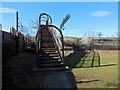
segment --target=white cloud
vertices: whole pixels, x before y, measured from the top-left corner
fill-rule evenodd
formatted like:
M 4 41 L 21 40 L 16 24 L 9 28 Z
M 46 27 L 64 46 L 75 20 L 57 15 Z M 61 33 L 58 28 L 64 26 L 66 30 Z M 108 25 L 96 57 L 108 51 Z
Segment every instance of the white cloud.
M 0 12 L 5 13 L 15 13 L 17 10 L 18 9 L 6 8 L 0 8 Z
M 98 17 L 103 17 L 107 16 L 111 14 L 111 12 L 105 11 L 94 11 L 96 12 L 91 12 L 90 15 Z

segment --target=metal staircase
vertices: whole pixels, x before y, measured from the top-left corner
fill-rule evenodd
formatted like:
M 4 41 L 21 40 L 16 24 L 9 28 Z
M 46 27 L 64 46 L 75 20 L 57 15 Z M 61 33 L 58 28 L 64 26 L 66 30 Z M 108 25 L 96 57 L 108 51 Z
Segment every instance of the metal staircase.
M 52 21 L 51 17 L 47 14 L 45 13 L 41 13 L 39 17 L 39 20 L 38 31 L 36 35 L 36 53 L 37 67 L 41 70 L 68 70 L 64 64 L 64 52 L 63 39 L 63 35 L 60 29 L 53 25 L 52 26 Z

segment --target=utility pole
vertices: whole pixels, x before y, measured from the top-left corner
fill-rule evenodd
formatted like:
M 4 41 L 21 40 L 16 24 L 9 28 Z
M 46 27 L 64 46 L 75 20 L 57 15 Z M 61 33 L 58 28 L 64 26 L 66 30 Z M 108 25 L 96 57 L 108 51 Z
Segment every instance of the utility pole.
M 16 29 L 18 33 L 18 12 L 16 12 Z
M 19 55 L 19 38 L 18 25 L 18 12 L 16 12 L 16 30 L 18 34 L 18 36 L 16 36 L 16 54 Z

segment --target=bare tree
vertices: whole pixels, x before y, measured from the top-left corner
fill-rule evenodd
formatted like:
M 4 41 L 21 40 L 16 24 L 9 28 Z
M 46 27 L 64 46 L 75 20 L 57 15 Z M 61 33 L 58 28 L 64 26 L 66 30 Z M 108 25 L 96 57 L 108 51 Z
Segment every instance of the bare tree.
M 20 26 L 19 29 L 20 32 L 24 34 L 26 43 L 28 43 L 33 42 L 34 38 L 33 37 L 35 34 L 36 33 L 34 28 L 26 26 Z
M 98 32 L 98 38 L 101 42 L 102 47 L 103 45 L 103 39 L 101 37 L 103 34 L 100 32 Z
M 93 48 L 95 40 L 95 30 L 92 30 L 88 29 L 85 33 L 84 37 L 86 38 L 86 42 L 88 43 L 90 49 L 94 49 Z
M 112 45 L 114 49 L 118 49 L 118 36 L 115 37 L 113 34 L 113 38 L 112 41 L 113 39 L 113 44 Z M 118 35 L 118 34 L 117 33 L 117 35 Z
M 98 38 L 101 39 L 102 33 L 100 31 L 98 34 Z
M 32 26 L 31 24 L 32 28 L 37 29 L 38 27 L 38 20 L 31 20 L 32 24 Z

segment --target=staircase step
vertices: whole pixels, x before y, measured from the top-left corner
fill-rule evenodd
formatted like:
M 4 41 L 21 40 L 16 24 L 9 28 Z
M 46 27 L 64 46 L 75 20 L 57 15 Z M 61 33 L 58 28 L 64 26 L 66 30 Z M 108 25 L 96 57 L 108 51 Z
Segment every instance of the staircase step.
M 44 46 L 51 46 L 49 47 L 54 46 L 55 46 L 55 44 L 51 42 L 42 42 L 41 45 Z
M 51 59 L 55 60 L 53 59 L 59 59 L 59 57 L 58 56 L 54 57 L 56 56 L 52 57 L 54 56 L 40 56 L 40 59 L 44 60 L 45 59 L 51 60 Z
M 42 33 L 51 33 L 47 30 L 42 30 Z
M 52 45 L 48 44 L 44 44 L 44 46 L 42 43 L 41 48 L 45 49 L 49 48 L 47 49 L 56 49 L 55 45 L 54 44 Z
M 53 39 L 52 38 L 42 37 L 42 40 L 52 40 L 53 42 Z
M 42 34 L 42 38 L 48 37 L 52 37 L 51 38 L 53 37 L 49 34 Z
M 51 39 L 43 39 L 40 41 L 47 43 L 45 42 L 49 43 L 53 43 L 53 40 Z
M 49 31 L 44 29 L 45 30 L 40 31 L 43 33 L 51 33 Z
M 61 62 L 61 60 L 59 59 L 48 59 L 50 60 L 46 59 L 41 60 L 39 61 L 47 61 L 45 62 L 50 61 L 54 61 L 52 62 L 56 61 Z
M 42 43 L 45 44 L 54 44 L 53 40 L 42 40 Z
M 52 48 L 48 47 L 50 48 L 45 48 L 41 47 L 41 50 L 56 50 L 56 48 Z
M 47 50 L 41 50 L 41 52 L 58 52 L 55 50 L 49 50 L 45 49 Z
M 47 35 L 42 35 L 42 40 L 53 40 L 52 37 L 53 36 Z
M 45 55 L 52 54 L 57 54 L 59 53 L 55 50 L 43 50 L 42 49 L 41 54 L 47 54 Z
M 57 54 L 40 54 L 40 57 L 59 57 L 59 55 Z
M 53 43 L 52 45 L 48 44 L 42 44 L 41 47 L 55 47 L 55 45 Z
M 45 55 L 39 55 L 41 59 L 42 58 L 59 58 L 59 56 L 57 55 L 52 56 L 51 54 L 51 56 Z
M 40 60 L 59 60 L 61 58 L 40 58 Z
M 43 48 L 55 48 L 55 44 L 54 46 L 40 46 Z
M 39 53 L 41 54 L 58 54 L 58 52 L 57 51 L 53 52 L 46 52 L 48 51 L 45 52 L 44 50 Z
M 53 50 L 43 50 L 42 49 L 41 54 L 56 54 L 57 53 L 58 55 L 58 52 Z
M 55 67 L 53 68 L 33 68 L 32 72 L 33 70 L 33 72 L 46 71 L 60 71 L 58 70 L 62 71 L 60 70 L 65 71 L 69 70 L 69 68 L 65 67 Z
M 59 53 L 55 50 L 57 49 L 41 49 L 41 52 L 45 53 L 46 52 L 54 52 Z
M 48 64 L 40 64 L 39 66 L 40 68 L 44 68 L 57 67 L 63 67 L 65 65 L 58 63 L 50 63 Z
M 51 63 L 61 63 L 61 61 L 55 60 L 40 60 L 39 62 L 40 64 Z
M 44 35 L 48 34 L 46 35 L 50 35 L 52 34 L 48 31 L 44 31 L 44 33 L 42 30 L 42 34 Z

